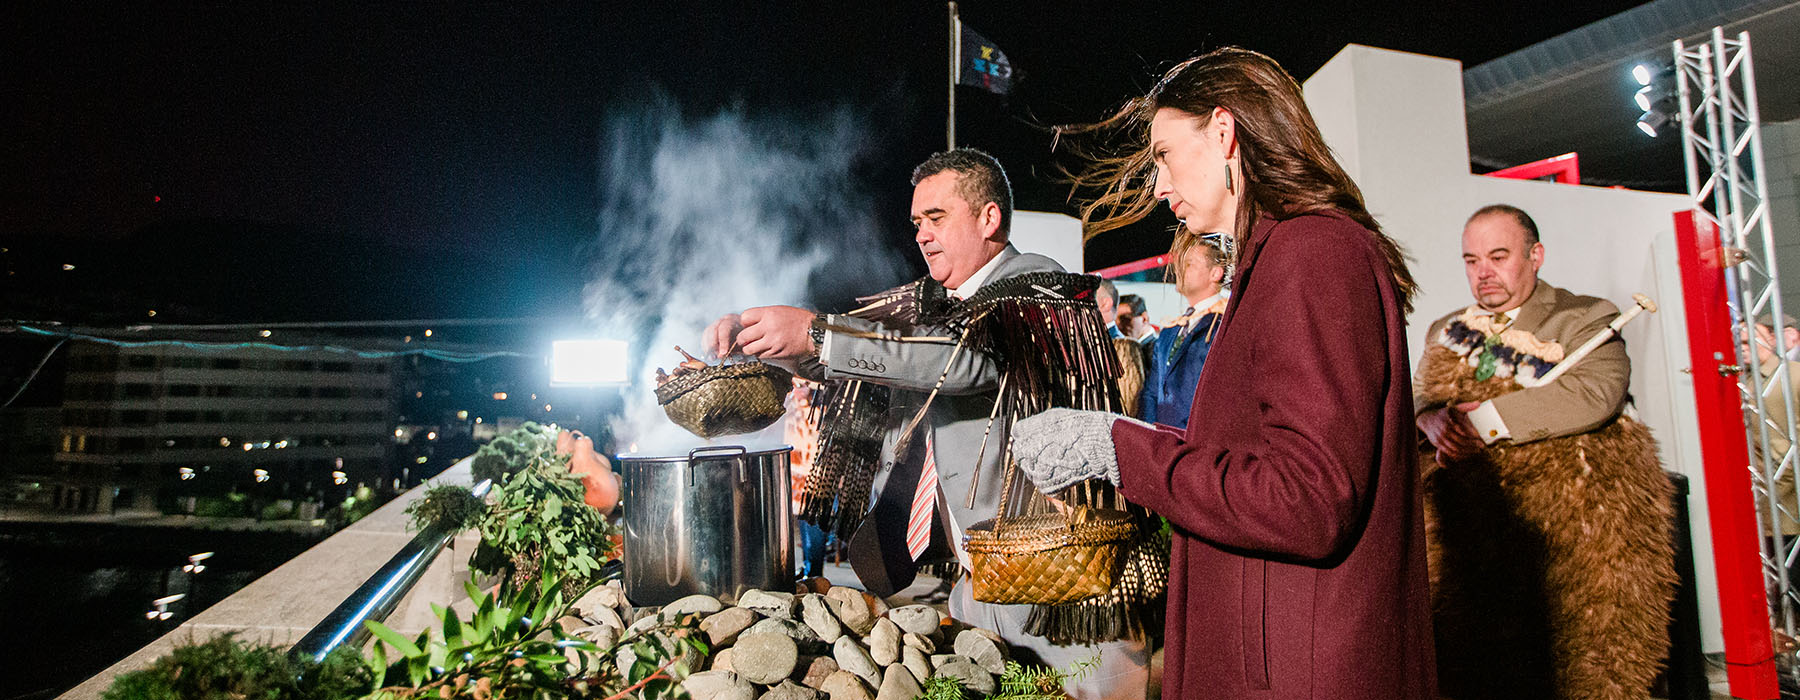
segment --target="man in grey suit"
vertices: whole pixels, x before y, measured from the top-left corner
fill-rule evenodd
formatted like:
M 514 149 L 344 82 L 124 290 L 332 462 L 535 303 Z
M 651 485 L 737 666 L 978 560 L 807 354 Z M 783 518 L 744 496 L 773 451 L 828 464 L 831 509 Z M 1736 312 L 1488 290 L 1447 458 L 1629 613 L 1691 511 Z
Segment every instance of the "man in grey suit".
M 885 441 L 883 475 L 877 479 L 878 501 L 862 528 L 874 528 L 884 562 L 854 562 L 865 583 L 888 576 L 874 568 L 910 560 L 920 547 L 908 541 L 908 520 L 920 517 L 920 508 L 908 507 L 936 467 L 937 493 L 922 497 L 951 534 L 951 545 L 966 568 L 969 561 L 961 542 L 966 527 L 996 515 L 1003 481 L 1001 458 L 1007 437 L 999 424 L 982 445 L 997 395 L 999 373 L 991 357 L 980 348 L 957 352 L 955 334 L 930 326 L 891 328 L 845 315 L 820 315 L 794 306 L 756 307 L 721 319 L 706 330 L 705 346 L 716 354 L 737 346 L 743 353 L 771 360 L 817 361 L 828 379 L 861 379 L 895 389 L 888 423 L 896 428 Z M 1021 253 L 1008 242 L 1012 212 L 1011 189 L 1000 163 L 980 150 L 961 148 L 933 155 L 914 170 L 911 218 L 917 230 L 915 239 L 935 281 L 952 296 L 965 300 L 984 285 L 1029 272 L 1063 270 L 1047 256 Z M 986 604 L 974 601 L 966 578 L 954 588 L 949 605 L 954 618 L 999 632 L 1023 659 L 1062 668 L 1099 656 L 1100 665 L 1068 689 L 1074 698 L 1143 698 L 1148 679 L 1148 651 L 1143 643 L 1127 641 L 1087 646 L 1057 645 L 1022 632 L 1031 606 Z M 899 427 L 912 417 L 941 380 L 941 388 L 907 454 L 894 454 Z

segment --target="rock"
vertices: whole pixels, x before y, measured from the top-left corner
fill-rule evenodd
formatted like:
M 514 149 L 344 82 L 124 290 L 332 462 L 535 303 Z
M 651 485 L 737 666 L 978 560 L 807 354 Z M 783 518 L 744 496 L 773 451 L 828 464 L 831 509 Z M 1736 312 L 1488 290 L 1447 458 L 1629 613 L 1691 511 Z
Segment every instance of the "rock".
M 823 594 L 829 591 L 833 587 L 828 578 L 822 577 L 813 577 L 800 580 L 796 586 L 796 593 L 801 594 L 812 593 Z
M 773 687 L 762 695 L 758 700 L 826 700 L 828 696 L 819 690 L 795 684 L 791 681 L 783 681 L 782 683 Z
M 561 631 L 564 635 L 573 634 L 575 630 L 590 626 L 589 622 L 580 617 L 570 615 L 559 617 L 556 621 L 556 629 Z
M 594 624 L 610 626 L 619 629 L 625 628 L 626 624 L 617 611 L 609 607 L 598 607 L 584 614 L 584 618 Z
M 973 660 L 959 654 L 935 654 L 929 655 L 929 659 L 934 669 L 942 664 L 954 661 L 963 661 L 973 663 Z
M 701 621 L 699 628 L 702 633 L 706 634 L 709 642 L 714 647 L 729 646 L 747 629 L 758 620 L 758 616 L 750 610 L 740 607 L 731 607 L 709 616 Z
M 903 633 L 902 640 L 904 646 L 916 649 L 926 654 L 931 654 L 937 652 L 937 644 L 928 636 L 911 633 Z
M 711 700 L 756 700 L 757 696 L 754 686 L 728 671 L 713 670 L 692 674 L 682 681 L 681 687 L 695 698 L 707 698 Z
M 818 635 L 824 643 L 835 643 L 837 639 L 843 635 L 843 628 L 839 620 L 831 610 L 826 598 L 819 594 L 807 594 L 799 597 L 799 605 L 801 620 Z
M 943 619 L 941 613 L 932 607 L 924 605 L 907 605 L 887 611 L 886 618 L 893 621 L 902 631 L 923 635 L 928 635 L 935 631 Z
M 663 621 L 660 615 L 652 614 L 641 618 L 630 624 L 625 630 L 622 636 L 627 637 L 640 634 L 658 625 Z
M 878 687 L 881 681 L 880 675 L 881 669 L 872 659 L 864 648 L 851 637 L 845 636 L 840 638 L 833 647 L 833 657 L 841 669 L 854 674 L 868 683 L 869 687 Z
M 794 640 L 809 654 L 828 647 L 809 626 L 790 620 L 770 618 L 761 620 L 742 633 L 739 637 L 760 633 L 777 633 L 785 635 Z
M 900 628 L 890 620 L 884 618 L 877 621 L 866 638 L 871 659 L 877 664 L 884 667 L 896 663 L 900 657 Z
M 830 700 L 874 700 L 874 696 L 865 682 L 856 675 L 849 672 L 840 670 L 827 677 L 820 689 L 829 695 Z
M 833 658 L 829 656 L 812 657 L 804 666 L 804 674 L 801 674 L 801 684 L 815 689 L 822 688 L 825 680 L 828 676 L 841 670 L 839 666 Z
M 1007 657 L 1007 649 L 976 629 L 967 629 L 956 636 L 954 643 L 955 653 L 967 657 L 986 671 L 997 675 L 1004 674 Z
M 997 690 L 994 676 L 975 664 L 962 657 L 957 657 L 935 668 L 933 677 L 946 677 L 956 679 L 968 690 L 980 696 L 993 695 Z
M 625 606 L 626 601 L 621 588 L 610 584 L 595 587 L 572 604 L 571 608 L 584 617 L 588 617 L 595 611 L 602 608 L 610 609 L 616 614 L 618 609 Z
M 571 634 L 591 642 L 602 650 L 612 647 L 617 641 L 621 632 L 619 628 L 603 625 L 593 625 L 571 631 Z
M 932 675 L 933 668 L 924 651 L 912 647 L 902 647 L 902 663 L 913 675 L 915 679 L 929 679 Z
M 659 614 L 664 618 L 671 620 L 679 619 L 683 615 L 697 613 L 703 616 L 719 612 L 723 609 L 723 605 L 718 599 L 708 595 L 700 594 L 693 594 L 679 599 L 663 607 Z
M 724 648 L 716 652 L 710 663 L 709 670 L 719 670 L 736 672 L 732 662 L 734 656 L 732 648 Z
M 749 609 L 767 617 L 785 620 L 793 620 L 796 611 L 797 596 L 789 593 L 763 591 L 759 589 L 748 589 L 738 599 L 738 606 Z
M 878 614 L 870 604 L 868 599 L 862 591 L 845 587 L 832 587 L 825 595 L 841 622 L 858 636 L 867 636 Z
M 745 635 L 739 638 L 733 649 L 733 670 L 742 678 L 751 682 L 766 685 L 775 684 L 786 678 L 794 671 L 798 657 L 797 645 L 794 640 L 782 634 L 766 633 Z
M 885 669 L 882 682 L 875 700 L 913 700 L 923 693 L 921 684 L 906 667 L 899 665 L 893 665 Z

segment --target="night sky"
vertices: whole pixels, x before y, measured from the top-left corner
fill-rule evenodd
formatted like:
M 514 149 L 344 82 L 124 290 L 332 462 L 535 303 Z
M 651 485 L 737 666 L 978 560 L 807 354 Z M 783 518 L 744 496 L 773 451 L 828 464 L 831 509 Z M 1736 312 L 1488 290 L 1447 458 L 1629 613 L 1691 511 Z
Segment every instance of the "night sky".
M 173 310 L 155 320 L 309 320 L 523 316 L 575 313 L 588 259 L 607 250 L 596 234 L 603 124 L 620 106 L 661 94 L 694 116 L 731 108 L 769 121 L 847 107 L 858 115 L 872 143 L 855 185 L 874 194 L 895 255 L 919 273 L 905 220 L 910 166 L 944 145 L 947 19 L 941 2 L 872 3 L 628 3 L 36 3 L 12 7 L 0 31 L 0 90 L 9 106 L 0 111 L 0 255 L 9 272 L 0 317 L 137 318 L 156 304 Z M 1449 57 L 1473 65 L 1629 8 L 1634 2 L 1397 3 L 1389 5 L 1248 2 L 1165 3 L 971 2 L 960 5 L 964 22 L 1000 46 L 1020 75 L 1005 99 L 967 87 L 959 90 L 959 143 L 989 149 L 1009 167 L 1021 208 L 1073 212 L 1055 182 L 1045 125 L 1092 120 L 1149 86 L 1163 68 L 1205 49 L 1234 43 L 1271 54 L 1302 80 L 1349 42 Z M 1089 267 L 1121 263 L 1162 251 L 1165 214 L 1141 227 L 1089 243 Z

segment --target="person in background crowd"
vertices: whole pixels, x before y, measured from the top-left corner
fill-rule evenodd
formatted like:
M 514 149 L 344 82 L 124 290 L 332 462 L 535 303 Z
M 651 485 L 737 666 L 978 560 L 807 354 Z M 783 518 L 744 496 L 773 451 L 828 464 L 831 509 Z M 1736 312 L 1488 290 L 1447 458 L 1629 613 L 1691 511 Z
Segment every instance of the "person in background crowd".
M 1126 294 L 1119 298 L 1117 306 L 1117 324 L 1123 335 L 1141 343 L 1153 342 L 1158 329 L 1149 322 L 1149 312 L 1147 304 L 1141 296 L 1134 294 Z
M 1118 326 L 1118 315 L 1117 306 L 1119 295 L 1117 287 L 1111 280 L 1102 279 L 1096 294 L 1096 302 L 1100 313 L 1106 324 L 1109 336 L 1114 339 L 1124 337 Z
M 1217 335 L 1230 295 L 1225 286 L 1228 262 L 1222 245 L 1216 242 L 1218 235 L 1198 236 L 1183 232 L 1177 234 L 1170 253 L 1177 289 L 1188 304 L 1187 309 L 1159 332 L 1150 353 L 1139 417 L 1148 422 L 1186 428 L 1193 398 L 1209 349 Z

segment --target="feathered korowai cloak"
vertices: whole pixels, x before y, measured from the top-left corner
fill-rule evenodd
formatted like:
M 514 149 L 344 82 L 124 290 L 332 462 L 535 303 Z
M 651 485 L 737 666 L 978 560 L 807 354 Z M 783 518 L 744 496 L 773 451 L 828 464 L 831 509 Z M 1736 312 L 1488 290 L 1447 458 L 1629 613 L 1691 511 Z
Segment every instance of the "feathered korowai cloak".
M 1010 466 L 1010 446 L 990 437 L 1005 434 L 1015 420 L 1055 407 L 1123 412 L 1117 389 L 1118 361 L 1094 300 L 1098 278 L 1070 273 L 1034 272 L 992 282 L 964 302 L 949 298 L 942 286 L 927 278 L 860 300 L 866 306 L 851 314 L 893 326 L 911 327 L 926 324 L 959 338 L 960 352 L 983 352 L 992 357 L 1002 377 L 1000 393 L 982 450 L 1003 450 Z M 867 506 L 866 496 L 880 460 L 881 415 L 890 401 L 885 388 L 855 380 L 828 382 L 829 401 L 822 401 L 820 456 L 804 487 L 801 516 L 845 536 L 854 530 Z M 1147 511 L 1131 506 L 1141 523 L 1140 536 L 1130 547 L 1119 583 L 1107 595 L 1064 605 L 1038 607 L 1026 631 L 1062 643 L 1088 643 L 1144 636 L 1147 631 L 1160 631 L 1161 596 L 1166 592 L 1168 541 Z M 1109 485 L 1097 484 L 1074 491 L 1075 505 L 1123 503 Z M 1047 509 L 1047 502 L 1021 477 L 1002 498 Z M 901 439 L 910 441 L 929 406 L 928 399 Z M 977 484 L 975 488 L 1002 488 L 1002 484 Z M 945 494 L 949 498 L 963 498 L 967 494 Z
M 1649 697 L 1650 686 L 1668 651 L 1667 619 L 1676 579 L 1672 563 L 1672 490 L 1660 468 L 1655 441 L 1642 422 L 1620 415 L 1593 432 L 1515 445 L 1508 441 L 1492 444 L 1471 460 L 1440 466 L 1428 443 L 1421 458 L 1440 686 L 1445 698 L 1571 698 L 1599 700 Z M 1492 332 L 1477 318 L 1458 318 L 1428 344 L 1416 384 L 1425 406 L 1489 400 L 1532 384 L 1562 358 L 1562 348 L 1516 330 Z

